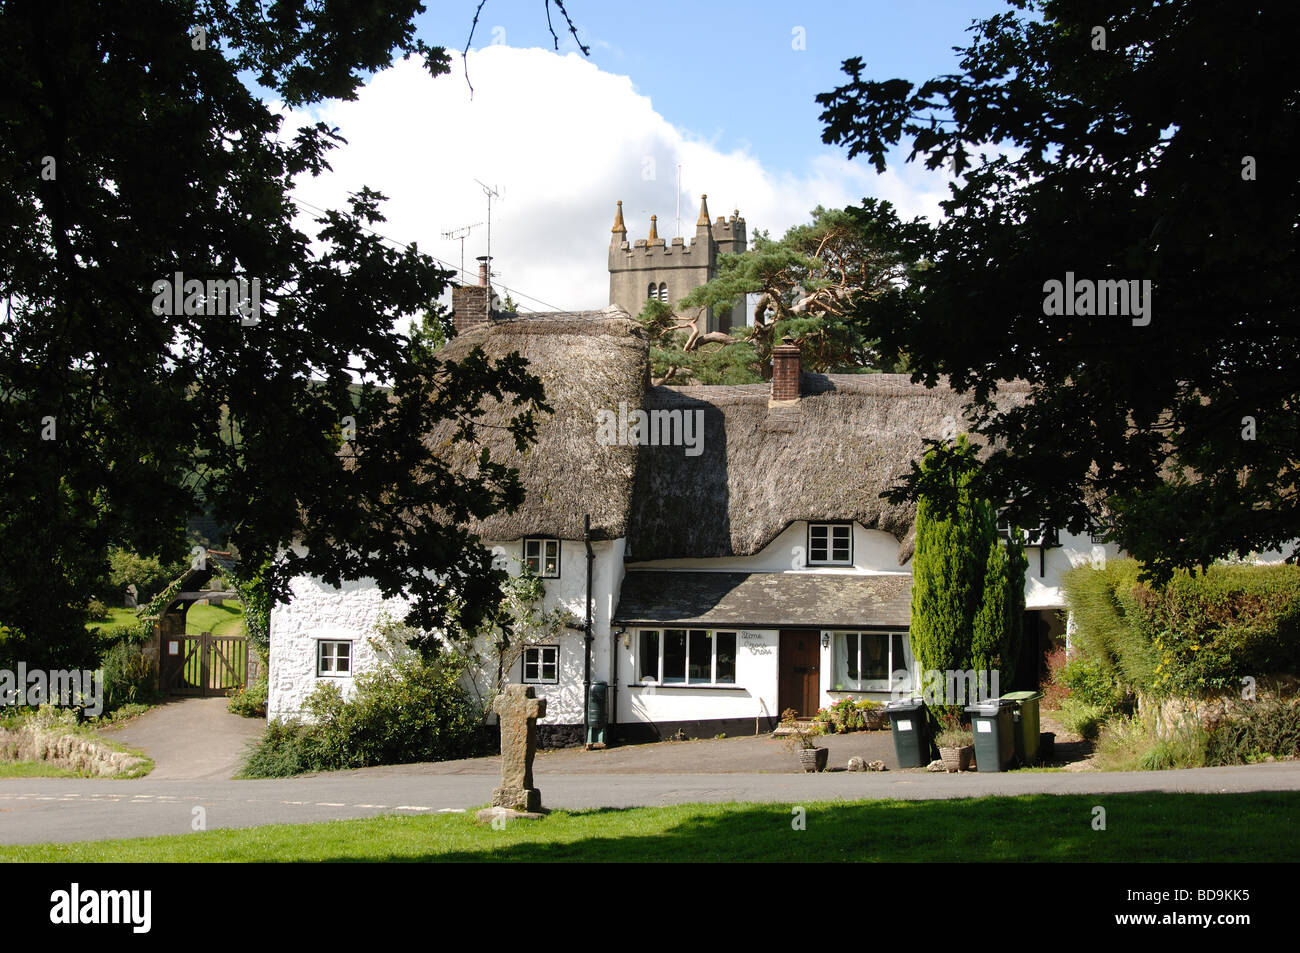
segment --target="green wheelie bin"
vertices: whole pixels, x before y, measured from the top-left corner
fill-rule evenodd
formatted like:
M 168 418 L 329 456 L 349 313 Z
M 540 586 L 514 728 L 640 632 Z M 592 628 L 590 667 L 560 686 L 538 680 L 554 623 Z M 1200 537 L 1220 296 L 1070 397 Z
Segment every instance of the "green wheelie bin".
M 1001 699 L 1016 702 L 1016 707 L 1013 718 L 1015 755 L 1021 765 L 1028 766 L 1036 763 L 1038 759 L 1040 734 L 1040 722 L 1039 707 L 1042 694 L 1036 691 L 1020 691 L 1003 695 Z
M 886 704 L 886 712 L 890 720 L 896 756 L 900 768 L 921 767 L 929 765 L 931 749 L 926 712 L 923 700 L 919 698 L 894 699 Z
M 982 772 L 998 772 L 1007 770 L 1015 756 L 1013 713 L 1016 705 L 1014 701 L 999 698 L 987 700 L 978 704 L 968 706 L 964 709 L 971 719 L 977 769 Z

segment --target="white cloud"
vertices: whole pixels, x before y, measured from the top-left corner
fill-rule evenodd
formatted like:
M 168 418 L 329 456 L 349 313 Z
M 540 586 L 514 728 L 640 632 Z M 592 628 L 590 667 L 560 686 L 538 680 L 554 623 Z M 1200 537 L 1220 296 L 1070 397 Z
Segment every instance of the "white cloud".
M 751 235 L 761 227 L 776 235 L 806 218 L 815 205 L 844 206 L 871 194 L 893 201 L 903 214 L 937 217 L 943 179 L 912 166 L 878 177 L 866 162 L 822 153 L 811 158 L 802 173 L 773 173 L 748 151 L 725 152 L 673 126 L 626 77 L 605 72 L 579 55 L 492 45 L 469 54 L 472 100 L 457 54 L 450 73 L 433 79 L 411 58 L 374 77 L 355 101 L 330 103 L 310 115 L 290 116 L 289 128 L 319 119 L 338 127 L 350 143 L 329 154 L 333 172 L 299 182 L 294 194 L 320 208 L 341 208 L 346 194 L 366 184 L 388 196 L 382 233 L 459 266 L 460 242 L 441 238 L 441 232 L 487 220 L 486 198 L 476 179 L 499 188 L 501 196 L 492 206 L 492 251 L 498 283 L 541 300 L 519 299 L 530 310 L 600 308 L 608 302 L 607 251 L 616 200 L 622 198 L 630 239 L 646 236 L 651 211 L 658 214 L 661 238 L 674 235 L 677 163 L 682 163 L 682 229 L 690 240 L 702 191 L 714 217 L 740 209 Z M 480 224 L 465 241 L 466 271 L 475 272 L 474 257 L 485 252 L 486 228 Z

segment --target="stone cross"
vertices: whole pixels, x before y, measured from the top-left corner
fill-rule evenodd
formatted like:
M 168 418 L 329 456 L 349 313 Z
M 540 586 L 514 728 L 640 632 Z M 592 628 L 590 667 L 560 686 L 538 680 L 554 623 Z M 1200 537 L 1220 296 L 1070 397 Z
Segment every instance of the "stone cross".
M 536 720 L 546 714 L 546 699 L 534 698 L 534 687 L 522 685 L 508 685 L 493 703 L 493 710 L 499 717 L 501 742 L 502 772 L 501 786 L 493 792 L 492 805 L 532 814 L 541 810 L 540 790 L 533 788 L 532 767 L 536 749 Z

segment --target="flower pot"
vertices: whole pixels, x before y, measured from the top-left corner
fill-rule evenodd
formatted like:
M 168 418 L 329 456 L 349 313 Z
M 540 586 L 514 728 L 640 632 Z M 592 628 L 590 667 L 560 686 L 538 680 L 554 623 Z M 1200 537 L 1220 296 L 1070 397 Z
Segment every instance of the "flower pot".
M 970 769 L 974 748 L 973 744 L 959 747 L 941 747 L 940 753 L 945 769 L 949 773 L 961 771 Z
M 826 767 L 830 750 L 826 748 L 805 748 L 798 751 L 799 758 L 805 772 L 811 773 L 823 771 Z

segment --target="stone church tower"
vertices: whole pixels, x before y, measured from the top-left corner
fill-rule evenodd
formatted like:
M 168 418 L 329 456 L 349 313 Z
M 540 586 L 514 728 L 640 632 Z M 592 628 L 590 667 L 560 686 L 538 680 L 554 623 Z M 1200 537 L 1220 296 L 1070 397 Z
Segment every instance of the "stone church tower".
M 711 225 L 707 205 L 707 195 L 703 195 L 694 238 L 688 247 L 680 236 L 667 243 L 657 235 L 657 216 L 652 215 L 649 236 L 629 244 L 622 212 L 622 201 L 618 202 L 609 251 L 610 305 L 618 305 L 634 317 L 640 313 L 647 300 L 654 298 L 672 306 L 689 292 L 716 276 L 716 262 L 718 254 L 744 252 L 747 247 L 745 220 L 735 210 L 729 220 L 721 216 Z M 745 325 L 745 302 L 741 301 L 728 313 L 707 315 L 702 331 L 729 331 L 732 327 Z

